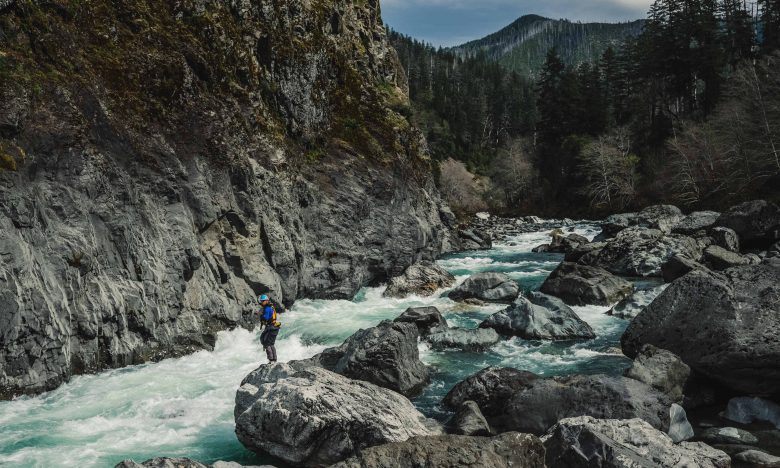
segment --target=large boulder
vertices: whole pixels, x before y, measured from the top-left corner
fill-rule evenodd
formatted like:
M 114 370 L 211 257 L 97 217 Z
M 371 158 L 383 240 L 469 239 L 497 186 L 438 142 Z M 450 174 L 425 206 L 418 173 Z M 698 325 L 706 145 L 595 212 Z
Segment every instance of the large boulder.
M 631 367 L 625 371 L 625 376 L 643 382 L 664 393 L 673 401 L 678 402 L 682 401 L 685 385 L 690 375 L 690 367 L 683 362 L 679 357 L 670 352 L 651 345 L 644 345 L 634 360 Z
M 559 297 L 569 304 L 578 305 L 611 305 L 629 296 L 633 291 L 633 285 L 629 282 L 612 274 L 601 268 L 572 263 L 564 262 L 550 274 L 543 284 L 541 289 L 543 293 Z
M 480 324 L 480 328 L 490 328 L 505 336 L 516 336 L 531 340 L 566 340 L 595 338 L 595 334 L 590 326 L 560 299 L 538 292 L 531 292 L 528 298 L 519 296 L 512 305 L 502 311 L 494 314 Z
M 780 207 L 773 203 L 762 200 L 756 200 L 737 205 L 722 214 L 715 225 L 733 229 L 738 235 L 744 247 L 753 248 L 767 247 L 780 239 Z
M 510 398 L 505 407 L 506 419 L 506 429 L 537 434 L 543 434 L 558 421 L 564 418 L 588 415 L 599 418 L 615 418 L 622 419 L 641 418 L 660 430 L 665 431 L 669 430 L 671 400 L 664 394 L 644 383 L 633 379 L 603 375 L 574 375 L 574 376 L 539 379 L 534 380 L 528 388 L 515 392 Z
M 585 244 L 581 244 L 567 253 L 564 258 L 564 262 L 577 262 L 583 257 L 588 254 L 592 252 L 598 251 L 604 248 L 608 244 L 605 242 L 592 242 Z
M 660 230 L 645 228 L 633 227 L 622 231 L 614 238 L 608 241 L 602 249 L 592 251 L 580 258 L 579 263 L 603 268 L 616 275 L 645 277 L 652 276 L 662 277 L 662 267 L 673 255 L 681 255 L 697 261 L 702 255 L 702 247 L 696 240 L 689 237 L 676 234 L 665 234 Z
M 671 233 L 673 228 L 682 222 L 686 218 L 680 209 L 672 205 L 654 205 L 646 208 L 638 213 L 634 221 L 634 226 L 646 227 L 659 230 L 666 234 Z
M 331 468 L 484 468 L 545 468 L 544 447 L 538 438 L 528 434 L 506 433 L 491 438 L 454 435 L 427 437 L 416 437 L 404 442 L 374 447 L 361 451 L 360 455 L 335 465 Z
M 608 238 L 612 237 L 628 227 L 635 225 L 637 216 L 637 213 L 622 213 L 608 216 L 601 224 L 601 226 L 603 237 Z
M 592 467 L 607 468 L 662 468 L 675 467 L 708 468 L 729 468 L 732 462 L 727 454 L 699 442 L 675 444 L 672 439 L 641 419 L 598 419 L 588 416 L 561 419 L 542 439 L 546 449 L 546 464 L 548 468 Z
M 670 283 L 679 278 L 695 270 L 709 271 L 707 267 L 700 263 L 682 255 L 673 255 L 667 262 L 663 264 L 661 269 L 663 278 L 666 283 Z
M 478 329 L 448 328 L 443 327 L 434 330 L 424 338 L 430 345 L 432 349 L 436 350 L 457 349 L 470 352 L 478 352 L 485 351 L 500 341 L 500 336 L 495 330 L 482 328 Z
M 672 228 L 672 232 L 675 233 L 687 235 L 692 235 L 702 231 L 707 231 L 714 225 L 720 216 L 720 213 L 712 211 L 696 211 L 698 212 L 693 212 L 681 220 Z
M 714 244 L 732 252 L 739 253 L 740 251 L 739 235 L 732 229 L 725 227 L 716 227 L 710 230 L 709 235 L 712 239 Z
M 732 268 L 720 274 L 694 271 L 675 281 L 641 313 L 630 323 L 622 338 L 623 352 L 630 357 L 636 357 L 644 344 L 651 344 L 676 354 L 694 370 L 735 390 L 760 396 L 778 394 L 780 387 L 780 317 L 780 269 L 768 264 Z
M 552 235 L 552 241 L 544 251 L 555 253 L 562 253 L 567 254 L 583 245 L 588 244 L 590 241 L 585 237 L 575 233 L 565 236 L 561 233 L 556 233 Z
M 363 381 L 353 380 L 321 368 L 301 362 L 296 363 L 265 365 L 249 374 L 242 382 L 237 392 L 235 409 L 236 435 L 242 444 L 256 453 L 268 453 L 296 466 L 322 466 L 338 462 L 356 454 L 368 447 L 407 440 L 411 437 L 438 434 L 440 430 L 415 409 L 408 399 L 397 393 Z
M 474 401 L 492 425 L 495 418 L 503 415 L 505 402 L 516 392 L 529 387 L 539 376 L 532 373 L 511 368 L 488 367 L 467 378 L 454 386 L 443 399 L 444 406 L 455 409 L 460 407 L 467 401 Z
M 723 270 L 737 266 L 747 265 L 751 264 L 751 260 L 745 256 L 725 249 L 717 245 L 709 245 L 704 251 L 704 260 L 715 270 Z
M 306 361 L 352 379 L 364 380 L 409 396 L 417 395 L 429 381 L 429 370 L 419 359 L 418 341 L 419 333 L 416 325 L 411 323 L 383 321 L 378 326 L 356 332 L 340 346 L 328 349 Z
M 463 301 L 467 299 L 477 299 L 488 302 L 506 303 L 510 303 L 516 299 L 520 292 L 519 285 L 504 273 L 487 272 L 485 273 L 479 273 L 470 277 L 460 285 L 449 293 L 449 298 L 456 301 Z
M 457 409 L 455 413 L 445 426 L 445 430 L 450 434 L 474 436 L 487 436 L 491 435 L 493 431 L 476 403 L 472 401 L 466 401 Z
M 757 421 L 770 423 L 780 430 L 780 405 L 772 401 L 756 397 L 736 397 L 729 400 L 726 410 L 721 414 L 725 418 L 743 424 L 751 424 Z
M 383 294 L 384 297 L 403 298 L 410 295 L 427 296 L 431 296 L 437 291 L 443 288 L 449 287 L 455 284 L 455 277 L 446 270 L 432 262 L 420 262 L 409 267 L 399 276 L 392 278 Z
M 492 248 L 492 237 L 489 233 L 475 229 L 458 230 L 458 236 L 460 239 L 462 250 L 488 250 Z
M 433 329 L 440 327 L 447 327 L 447 322 L 436 307 L 416 307 L 414 308 L 409 308 L 402 314 L 393 321 L 397 322 L 414 323 L 417 327 L 420 335 L 427 335 Z
M 728 444 L 749 445 L 758 443 L 758 438 L 746 430 L 732 427 L 718 427 L 705 429 L 699 436 L 701 440 L 710 444 Z

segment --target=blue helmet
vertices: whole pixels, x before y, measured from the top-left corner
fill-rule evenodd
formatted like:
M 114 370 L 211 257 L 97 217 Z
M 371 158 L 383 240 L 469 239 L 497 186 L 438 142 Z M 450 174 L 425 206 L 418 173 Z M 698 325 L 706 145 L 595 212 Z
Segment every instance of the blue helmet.
M 265 301 L 270 301 L 269 296 L 268 296 L 264 294 L 258 297 L 258 303 L 261 303 Z

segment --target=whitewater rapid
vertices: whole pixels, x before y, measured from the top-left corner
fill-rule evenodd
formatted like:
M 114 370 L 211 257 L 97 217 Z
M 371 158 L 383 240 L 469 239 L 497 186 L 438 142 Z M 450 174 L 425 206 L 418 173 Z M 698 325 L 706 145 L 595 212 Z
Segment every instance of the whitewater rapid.
M 243 377 L 266 360 L 259 342 L 259 333 L 241 329 L 220 333 L 215 349 L 157 363 L 114 370 L 95 375 L 79 376 L 56 390 L 34 397 L 22 397 L 10 402 L 0 402 L 0 467 L 54 467 L 58 466 L 109 467 L 129 457 L 141 461 L 157 456 L 187 456 L 207 463 L 222 459 L 254 464 L 274 462 L 255 456 L 240 445 L 234 436 L 233 407 L 235 392 Z M 519 339 L 504 340 L 486 353 L 468 353 L 457 351 L 433 352 L 421 343 L 421 359 L 433 368 L 432 384 L 413 403 L 428 416 L 443 419 L 449 415 L 438 405 L 441 399 L 456 382 L 489 365 L 511 366 L 544 375 L 558 375 L 574 373 L 620 373 L 629 362 L 615 350 L 627 322 L 604 314 L 609 307 L 586 306 L 573 309 L 593 327 L 598 337 L 594 340 L 562 343 L 531 342 Z M 358 330 L 398 316 L 408 307 L 433 305 L 439 308 L 452 326 L 475 328 L 486 317 L 502 308 L 499 304 L 480 307 L 459 305 L 446 298 L 446 290 L 430 298 L 383 299 L 383 287 L 365 289 L 352 301 L 300 300 L 282 317 L 283 329 L 277 342 L 279 359 L 285 361 L 310 357 L 328 347 L 336 345 Z M 549 240 L 547 231 L 514 236 L 489 251 L 459 253 L 438 261 L 462 282 L 470 274 L 485 271 L 503 271 L 527 289 L 537 289 L 561 260 L 561 255 L 531 253 L 532 248 Z M 592 239 L 598 230 L 588 224 L 577 225 L 576 232 Z

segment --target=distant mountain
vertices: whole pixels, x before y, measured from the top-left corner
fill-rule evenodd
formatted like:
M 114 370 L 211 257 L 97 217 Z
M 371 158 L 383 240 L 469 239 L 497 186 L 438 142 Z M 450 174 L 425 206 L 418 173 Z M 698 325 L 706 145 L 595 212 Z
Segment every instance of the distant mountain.
M 535 15 L 526 15 L 499 31 L 483 38 L 449 49 L 454 53 L 463 57 L 476 55 L 482 52 L 489 58 L 497 61 L 509 68 L 525 75 L 536 76 L 544 62 L 547 51 L 555 46 L 565 63 L 574 65 L 597 60 L 610 45 L 616 46 L 628 37 L 635 36 L 641 32 L 645 20 L 622 23 L 582 23 L 565 20 L 555 20 Z

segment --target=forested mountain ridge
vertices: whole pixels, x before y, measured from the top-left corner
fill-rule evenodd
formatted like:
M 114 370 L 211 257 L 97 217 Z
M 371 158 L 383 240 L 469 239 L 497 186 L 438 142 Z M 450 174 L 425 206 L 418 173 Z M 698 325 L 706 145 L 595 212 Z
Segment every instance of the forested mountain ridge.
M 620 46 L 626 38 L 638 36 L 641 32 L 646 20 L 618 23 L 589 23 L 573 22 L 565 19 L 555 20 L 536 15 L 525 15 L 506 27 L 483 38 L 448 49 L 460 57 L 471 57 L 481 54 L 500 63 L 509 69 L 528 76 L 537 77 L 544 63 L 547 50 L 556 47 L 564 63 L 574 66 L 584 63 L 597 61 L 607 48 Z

